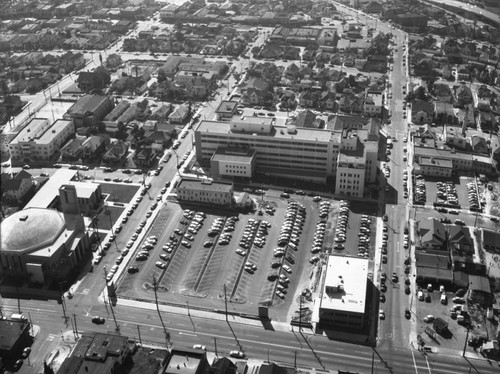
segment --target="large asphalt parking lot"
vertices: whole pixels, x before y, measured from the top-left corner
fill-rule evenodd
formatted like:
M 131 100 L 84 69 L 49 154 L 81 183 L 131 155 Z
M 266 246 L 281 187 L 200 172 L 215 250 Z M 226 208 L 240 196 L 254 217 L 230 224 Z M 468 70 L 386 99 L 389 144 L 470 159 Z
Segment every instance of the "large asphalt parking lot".
M 159 211 L 151 225 L 137 240 L 135 252 L 127 258 L 126 268 L 133 266 L 138 268 L 138 272 L 130 274 L 125 271 L 118 281 L 118 296 L 151 300 L 154 296 L 152 291 L 153 279 L 158 282 L 158 299 L 162 302 L 212 310 L 224 310 L 224 290 L 227 298 L 229 311 L 240 313 L 257 314 L 258 305 L 270 305 L 270 316 L 275 320 L 286 321 L 290 307 L 296 306 L 298 297 L 305 287 L 310 287 L 312 270 L 321 265 L 332 246 L 339 202 L 331 200 L 313 201 L 312 197 L 292 194 L 291 198 L 281 198 L 279 192 L 267 191 L 263 200 L 268 209 L 263 210 L 263 215 L 252 213 L 247 214 L 189 205 L 182 205 L 170 200 L 158 207 Z M 343 254 L 356 256 L 358 251 L 357 245 L 361 215 L 369 212 L 354 204 L 347 232 L 347 243 L 354 243 L 355 248 L 349 244 Z M 158 240 L 148 251 L 149 255 L 137 262 L 137 254 L 152 235 Z M 288 241 L 279 245 L 278 240 L 283 237 L 285 220 L 288 224 Z M 213 236 L 209 235 L 210 230 L 216 228 L 218 223 L 220 234 Z M 323 241 L 320 252 L 311 253 L 311 249 Z M 222 237 L 225 231 L 228 235 L 226 245 Z M 240 239 L 248 236 L 247 247 Z M 324 230 L 318 229 L 320 222 L 324 222 Z M 163 263 L 164 269 L 157 265 L 158 260 Z M 256 200 L 260 200 L 261 196 L 251 195 Z M 295 251 L 293 242 L 297 243 Z M 319 216 L 326 211 L 327 215 Z M 373 252 L 368 257 L 373 258 Z

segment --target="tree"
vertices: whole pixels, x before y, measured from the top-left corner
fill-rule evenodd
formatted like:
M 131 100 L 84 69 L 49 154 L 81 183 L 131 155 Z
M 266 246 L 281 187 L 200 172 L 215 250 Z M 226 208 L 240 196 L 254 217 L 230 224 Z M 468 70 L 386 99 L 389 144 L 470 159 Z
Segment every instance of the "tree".
M 128 137 L 127 129 L 125 125 L 121 122 L 119 122 L 117 126 L 117 131 L 115 132 L 115 136 L 117 139 L 124 140 Z
M 106 66 L 109 68 L 117 68 L 123 63 L 120 55 L 116 54 L 111 54 L 107 57 L 106 62 Z
M 166 81 L 166 74 L 164 70 L 163 69 L 159 69 L 158 72 L 157 78 L 157 82 L 160 83 Z
M 44 360 L 44 374 L 54 374 L 54 371 L 50 365 Z
M 425 87 L 421 86 L 419 86 L 415 91 L 415 95 L 416 99 L 424 101 L 427 101 L 427 95 Z

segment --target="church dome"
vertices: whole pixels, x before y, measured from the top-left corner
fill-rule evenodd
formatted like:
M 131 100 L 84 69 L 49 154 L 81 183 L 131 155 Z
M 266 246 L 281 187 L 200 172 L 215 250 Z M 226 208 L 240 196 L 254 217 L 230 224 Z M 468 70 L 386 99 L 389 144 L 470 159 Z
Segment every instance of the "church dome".
M 0 251 L 17 251 L 19 252 L 30 251 L 45 247 L 52 244 L 58 238 L 65 228 L 65 220 L 63 214 L 55 210 L 40 208 L 28 208 L 12 215 L 6 218 L 1 224 Z

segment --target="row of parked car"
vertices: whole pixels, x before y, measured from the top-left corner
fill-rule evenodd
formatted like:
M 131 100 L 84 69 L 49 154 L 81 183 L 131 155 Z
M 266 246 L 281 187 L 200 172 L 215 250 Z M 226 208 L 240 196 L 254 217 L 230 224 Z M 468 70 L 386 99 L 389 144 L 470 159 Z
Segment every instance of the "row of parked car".
M 369 257 L 370 249 L 371 225 L 371 218 L 364 214 L 361 218 L 360 229 L 358 235 L 358 256 L 367 258 Z M 385 262 L 387 262 L 387 256 L 384 254 L 382 258 L 384 262 L 384 255 L 385 257 Z
M 246 226 L 240 239 L 239 246 L 244 249 L 239 249 L 235 252 L 242 256 L 246 256 L 247 252 L 251 246 L 257 231 L 259 224 L 257 220 L 250 218 Z
M 320 252 L 323 248 L 323 244 L 326 226 L 326 216 L 320 217 L 325 214 L 328 215 L 331 205 L 329 201 L 322 201 L 319 207 L 320 209 L 320 216 L 317 223 L 313 239 L 314 239 L 311 251 L 314 254 Z M 314 256 L 310 258 L 310 263 L 314 263 L 319 260 L 319 256 Z
M 475 211 L 479 211 L 481 208 L 477 191 L 475 183 L 471 182 L 469 182 L 468 184 L 467 182 L 468 198 L 469 202 L 470 210 Z
M 284 263 L 283 258 L 285 259 L 291 264 L 295 264 L 295 258 L 292 251 L 298 251 L 299 247 L 300 237 L 306 217 L 306 210 L 304 205 L 294 201 L 289 201 L 284 221 L 282 225 L 278 239 L 278 246 L 273 252 L 274 259 L 271 265 L 272 268 L 280 268 L 289 274 L 292 274 L 292 269 L 289 265 Z M 277 288 L 275 293 L 279 298 L 284 299 L 287 292 L 289 281 L 288 276 L 280 273 Z M 277 272 L 276 274 L 269 274 L 267 279 L 274 281 L 278 276 Z M 316 241 L 316 245 L 320 244 Z
M 437 190 L 437 203 L 452 205 L 459 207 L 460 205 L 458 200 L 458 196 L 455 185 L 452 181 L 442 182 L 438 181 L 436 184 Z
M 298 203 L 298 202 L 293 201 L 288 203 L 284 221 L 281 228 L 277 243 L 279 247 L 284 247 L 290 244 L 292 249 L 297 250 L 298 248 L 298 244 L 303 225 L 305 221 L 306 214 L 306 210 L 304 205 Z
M 423 179 L 416 179 L 415 183 L 414 196 L 414 204 L 424 205 L 426 202 L 426 187 L 425 183 Z
M 345 245 L 341 244 L 346 241 L 346 232 L 348 224 L 349 214 L 349 206 L 350 206 L 349 202 L 345 200 L 340 200 L 340 212 L 338 217 L 337 222 L 336 230 L 334 240 L 336 243 L 333 249 L 339 250 L 343 250 Z

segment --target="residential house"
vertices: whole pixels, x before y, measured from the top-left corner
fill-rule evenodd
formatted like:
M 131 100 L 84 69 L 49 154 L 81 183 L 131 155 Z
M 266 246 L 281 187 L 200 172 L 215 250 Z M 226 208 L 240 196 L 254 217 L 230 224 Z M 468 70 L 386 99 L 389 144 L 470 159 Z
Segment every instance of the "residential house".
M 107 114 L 103 121 L 106 131 L 113 133 L 118 130 L 118 123 L 121 123 L 125 125 L 129 122 L 120 122 L 120 119 L 125 112 L 130 106 L 130 103 L 126 100 L 122 100 L 115 106 L 111 112 Z
M 149 107 L 149 103 L 147 99 L 135 103 L 134 108 L 135 106 L 135 119 L 139 121 L 145 121 L 151 112 L 150 108 Z
M 411 112 L 411 119 L 414 124 L 419 124 L 432 123 L 434 116 L 434 107 L 433 103 L 417 99 L 412 103 Z
M 500 233 L 496 231 L 482 228 L 484 229 L 480 230 L 482 231 L 482 235 L 481 241 L 484 249 L 489 252 L 497 254 L 500 254 Z
M 92 160 L 98 158 L 105 151 L 106 147 L 106 139 L 108 139 L 101 136 L 96 135 L 88 137 L 83 143 L 82 146 L 82 159 L 88 160 Z
M 222 357 L 220 358 L 216 358 L 210 367 L 209 370 L 208 374 L 238 374 L 237 367 L 237 365 L 227 357 Z
M 453 94 L 450 88 L 447 84 L 435 84 L 434 87 L 434 96 L 437 102 L 453 103 Z
M 34 185 L 34 181 L 32 175 L 24 170 L 22 170 L 13 176 L 7 173 L 1 173 L 1 190 L 4 197 L 8 200 L 15 203 L 21 203 L 25 197 L 27 193 L 31 190 Z
M 417 250 L 432 254 L 445 254 L 449 252 L 446 244 L 447 237 L 446 232 L 446 226 L 436 218 L 430 218 L 428 219 L 419 221 L 418 230 L 417 229 L 416 248 Z
M 490 155 L 490 151 L 486 140 L 484 137 L 477 135 L 473 135 L 471 138 L 471 143 L 473 154 L 477 155 L 477 154 L 481 155 L 488 156 Z
M 469 82 L 471 79 L 469 72 L 466 65 L 459 65 L 457 69 L 457 81 L 465 81 Z
M 300 69 L 295 63 L 291 63 L 285 70 L 284 72 L 284 76 L 288 79 L 292 80 L 293 81 L 297 79 L 298 79 L 300 73 Z
M 464 84 L 461 85 L 457 87 L 454 87 L 455 93 L 456 102 L 458 103 L 459 107 L 464 107 L 464 106 L 469 104 L 473 104 L 473 96 L 470 88 Z
M 160 153 L 164 150 L 167 145 L 171 140 L 170 136 L 166 133 L 160 130 L 158 130 L 151 133 L 145 138 L 145 142 L 149 143 L 151 147 L 155 152 L 159 152 Z
M 165 123 L 168 121 L 168 117 L 172 111 L 173 107 L 172 104 L 168 103 L 164 104 L 160 107 L 153 111 L 150 117 L 153 120 L 157 121 L 161 123 Z
M 82 146 L 86 139 L 86 137 L 78 136 L 66 143 L 60 151 L 62 161 L 67 162 L 72 162 L 81 158 L 83 151 Z
M 135 153 L 135 155 L 134 159 L 136 164 L 141 167 L 150 168 L 155 162 L 157 155 L 156 151 L 151 147 L 142 147 L 139 151 Z
M 243 102 L 253 105 L 272 106 L 274 103 L 274 98 L 272 92 L 265 90 L 259 90 L 252 88 L 247 88 L 243 96 Z
M 123 162 L 127 156 L 129 148 L 129 143 L 117 139 L 113 139 L 107 147 L 106 152 L 103 156 L 103 162 L 109 164 L 119 164 Z
M 305 90 L 307 91 L 302 91 L 299 95 L 299 105 L 304 108 L 310 108 L 314 106 L 315 104 L 316 95 L 310 90 Z
M 434 102 L 434 106 L 435 118 L 437 123 L 445 123 L 454 124 L 457 119 L 454 108 L 452 103 L 447 102 L 443 102 L 437 101 Z
M 479 113 L 478 117 L 478 121 L 480 125 L 483 132 L 488 132 L 495 129 L 495 126 L 498 126 L 498 122 L 493 112 L 480 110 Z
M 109 72 L 103 67 L 99 66 L 93 71 L 84 72 L 80 72 L 77 81 L 78 88 L 84 92 L 88 93 L 91 92 L 101 92 L 111 81 Z
M 169 116 L 169 122 L 173 124 L 182 124 L 187 118 L 189 114 L 190 110 L 189 106 L 185 105 L 179 105 Z
M 286 89 L 284 91 L 279 94 L 280 106 L 287 109 L 294 108 L 296 103 L 296 99 L 294 91 Z
M 319 100 L 320 100 L 320 105 L 322 110 L 328 110 L 334 112 L 338 111 L 338 105 L 336 101 L 336 94 L 329 90 L 328 91 L 324 91 L 322 92 Z
M 343 93 L 339 101 L 339 107 L 340 111 L 347 113 L 363 113 L 363 107 L 364 97 L 356 96 L 353 92 Z

